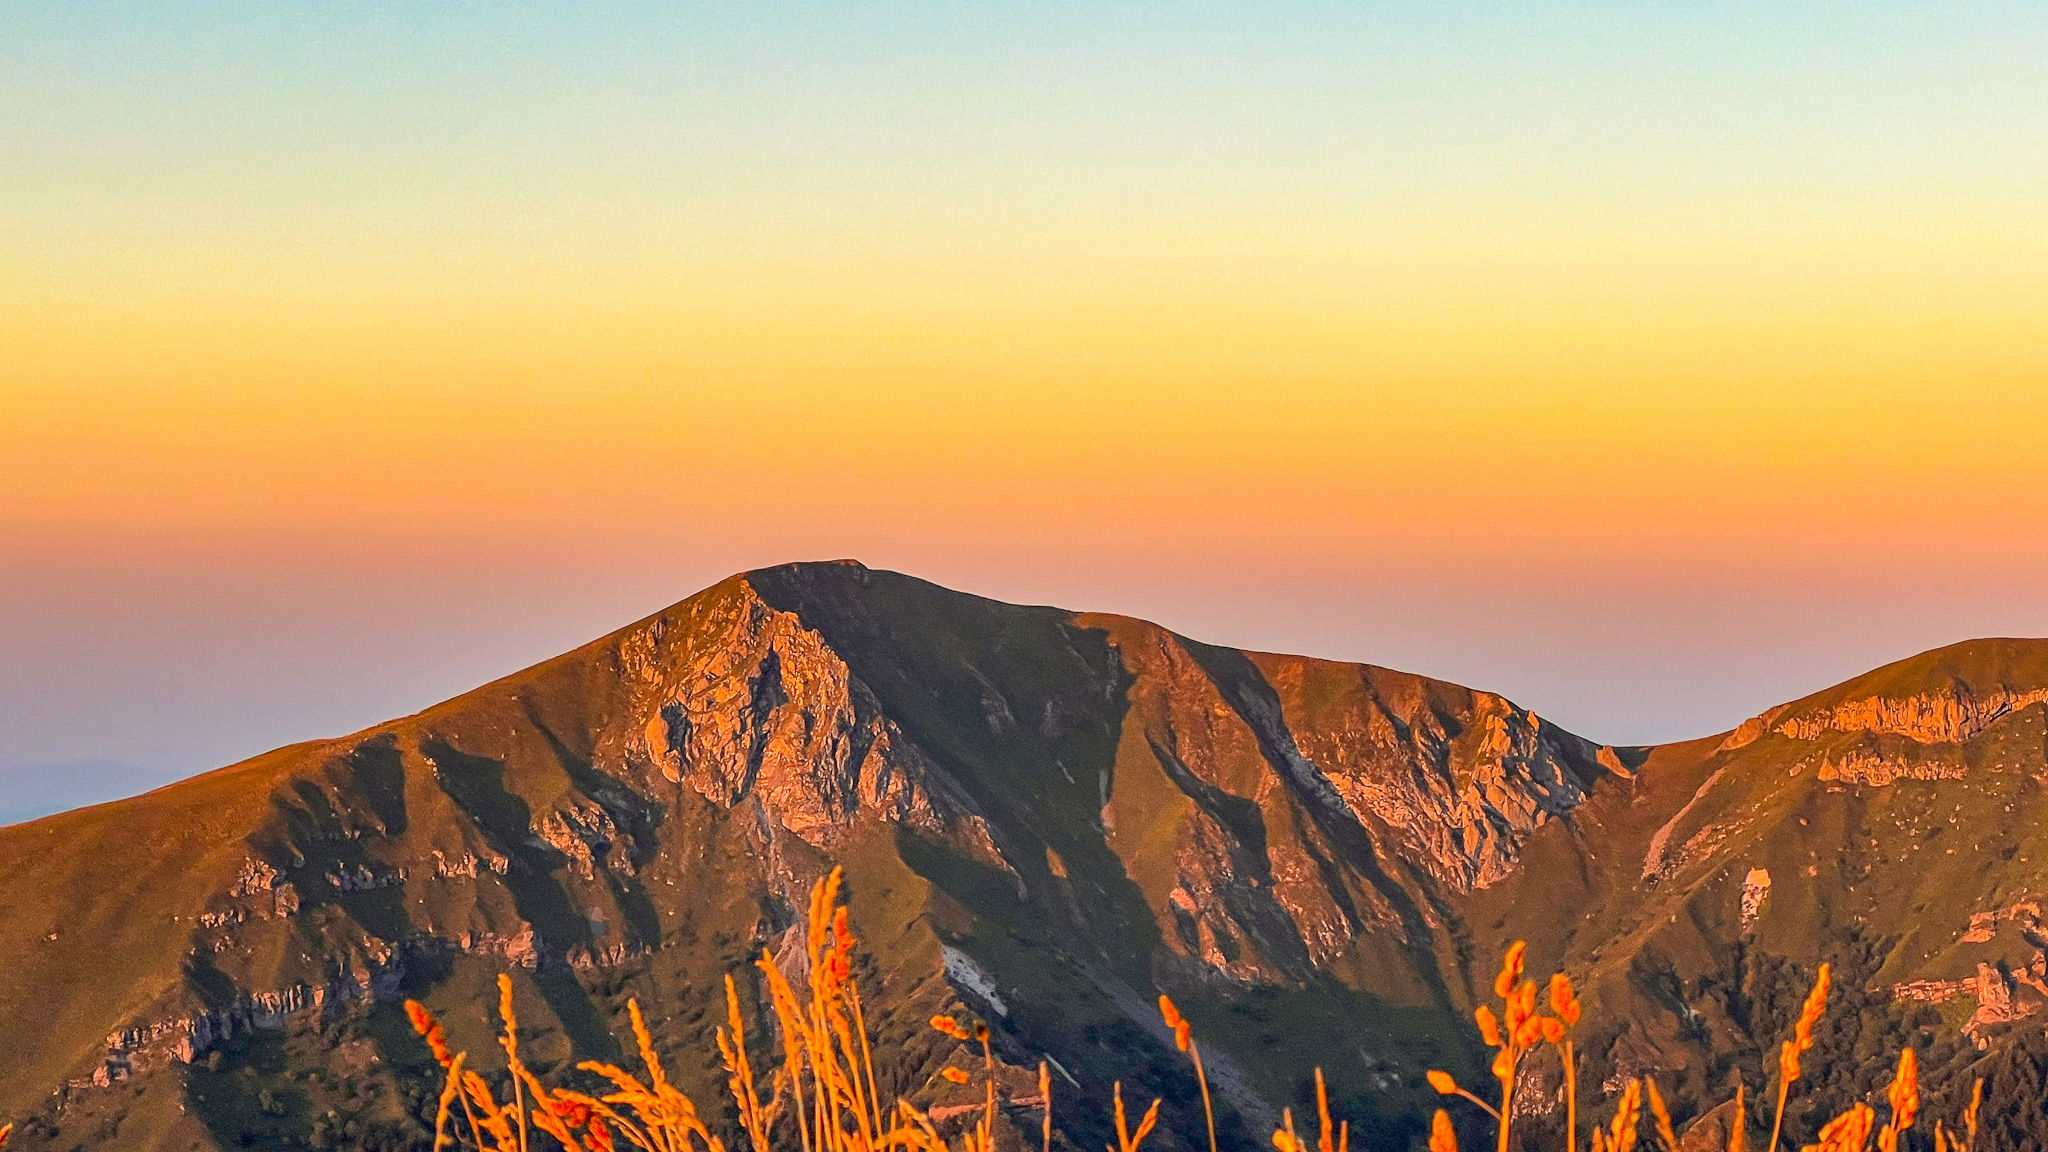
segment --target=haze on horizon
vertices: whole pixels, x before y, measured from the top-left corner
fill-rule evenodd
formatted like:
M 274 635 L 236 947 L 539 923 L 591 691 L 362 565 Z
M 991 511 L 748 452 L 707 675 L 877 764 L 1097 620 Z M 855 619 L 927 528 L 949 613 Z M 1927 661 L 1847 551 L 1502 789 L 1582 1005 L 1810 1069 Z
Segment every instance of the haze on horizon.
M 0 818 L 103 797 L 409 712 L 596 637 L 740 569 L 843 555 L 989 596 L 1138 615 L 1214 643 L 1374 662 L 1500 692 L 1589 738 L 1620 743 L 1695 737 L 1887 661 L 1974 635 L 2048 635 L 2048 469 L 2039 442 L 2048 412 L 2048 12 L 2035 5 L 1314 5 L 450 6 L 17 4 L 0 17 Z

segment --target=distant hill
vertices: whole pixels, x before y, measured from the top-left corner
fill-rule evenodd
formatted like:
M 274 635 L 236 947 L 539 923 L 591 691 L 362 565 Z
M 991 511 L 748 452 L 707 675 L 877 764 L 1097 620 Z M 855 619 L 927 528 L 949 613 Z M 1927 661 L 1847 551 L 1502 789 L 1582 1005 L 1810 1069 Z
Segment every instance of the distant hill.
M 0 766 L 0 826 L 72 809 L 134 795 L 174 782 L 178 774 L 164 770 L 102 759 L 92 759 L 49 764 Z
M 1602 746 L 1489 693 L 1388 669 L 1211 647 L 1134 619 L 998 603 L 851 563 L 792 565 L 740 575 L 585 647 L 414 715 L 344 738 L 293 746 L 135 798 L 0 829 L 0 1028 L 0 1115 L 23 1119 L 23 1148 L 423 1147 L 432 1069 L 395 1002 L 416 995 L 444 1014 L 459 1046 L 487 1054 L 486 986 L 500 970 L 516 973 L 530 1063 L 559 1078 L 581 1057 L 618 1058 L 627 997 L 638 997 L 681 1083 L 703 1102 L 722 1094 L 712 1029 L 723 1020 L 721 979 L 766 950 L 787 962 L 808 886 L 835 863 L 847 866 L 882 1042 L 898 1057 L 882 1092 L 942 1105 L 960 1091 L 933 1076 L 951 1051 L 922 1021 L 950 1009 L 989 1019 L 1000 1060 L 1026 1070 L 1048 1055 L 1068 1077 L 1061 1138 L 1070 1149 L 1103 1145 L 1110 1084 L 1166 1098 L 1160 1148 L 1206 1144 L 1194 1086 L 1151 1005 L 1169 991 L 1206 1038 L 1233 1147 L 1254 1147 L 1322 1065 L 1360 1148 L 1407 1147 L 1434 1101 L 1420 1074 L 1435 1065 L 1483 1076 L 1469 1013 L 1508 941 L 1527 938 L 1533 967 L 1570 970 L 1588 1000 L 1587 1083 L 1655 1070 L 1683 1119 L 1727 1097 L 1738 1075 L 1754 1088 L 1818 961 L 1834 961 L 1840 990 L 1808 1100 L 1837 1105 L 1890 1075 L 1870 1054 L 1916 1044 L 1937 1094 L 2048 1023 L 2040 901 L 2048 865 L 2048 641 L 1976 640 L 1899 662 L 1702 740 L 1651 748 Z M 1533 1061 L 1526 1095 L 1540 1129 L 1557 1071 Z

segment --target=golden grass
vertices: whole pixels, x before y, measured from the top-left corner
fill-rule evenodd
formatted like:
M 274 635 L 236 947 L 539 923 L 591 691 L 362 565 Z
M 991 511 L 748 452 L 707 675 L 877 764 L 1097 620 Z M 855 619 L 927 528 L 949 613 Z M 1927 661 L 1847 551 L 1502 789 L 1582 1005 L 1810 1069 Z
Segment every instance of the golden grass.
M 951 1152 L 929 1115 L 902 1099 L 886 1106 L 879 1095 L 864 1009 L 850 966 L 856 942 L 839 896 L 841 876 L 836 869 L 812 894 L 807 934 L 808 989 L 801 995 L 765 952 L 757 962 L 781 1033 L 784 1062 L 768 1079 L 766 1092 L 748 1057 L 743 1017 L 735 983 L 727 978 L 728 1020 L 716 1037 L 741 1126 L 754 1152 L 767 1152 L 779 1142 L 807 1152 Z M 569 1152 L 610 1152 L 627 1147 L 652 1152 L 725 1152 L 723 1141 L 709 1130 L 693 1101 L 667 1081 L 636 1001 L 628 1005 L 645 1081 L 614 1065 L 587 1061 L 577 1067 L 609 1082 L 614 1090 L 601 1096 L 543 1087 L 519 1061 L 510 978 L 499 977 L 508 1081 L 497 1094 L 483 1077 L 462 1068 L 463 1056 L 449 1053 L 440 1026 L 422 1005 L 408 1001 L 408 1013 L 449 1077 L 437 1119 L 435 1147 L 488 1149 L 494 1152 L 532 1152 L 538 1132 Z M 985 1023 L 962 1024 L 944 1016 L 932 1019 L 934 1028 L 981 1046 L 984 1101 L 980 1116 L 958 1145 L 959 1152 L 993 1152 L 995 1143 L 995 1068 Z M 1120 1152 L 1135 1152 L 1156 1121 L 1157 1101 L 1134 1133 L 1125 1131 L 1119 1103 Z M 1051 1148 L 1050 1083 L 1045 1068 L 1040 1070 L 1046 1151 Z M 972 1074 L 949 1066 L 940 1075 L 953 1083 L 970 1083 Z M 456 1124 L 451 1103 L 461 1100 L 465 1124 Z
M 1536 984 L 1523 978 L 1524 945 L 1517 941 L 1508 951 L 1494 989 L 1504 1008 L 1500 1018 L 1485 1004 L 1474 1015 L 1483 1039 L 1497 1050 L 1492 1069 L 1501 1086 L 1497 1109 L 1459 1086 L 1448 1073 L 1432 1069 L 1427 1079 L 1440 1094 L 1468 1099 L 1496 1120 L 1498 1152 L 1508 1152 L 1517 1067 L 1530 1051 L 1545 1042 L 1558 1048 L 1563 1062 L 1567 1108 L 1566 1150 L 1570 1152 L 1576 1141 L 1576 1069 L 1570 1034 L 1580 1017 L 1580 1006 L 1564 974 L 1552 976 L 1549 1001 L 1554 1015 L 1544 1016 L 1535 1009 Z M 1868 1152 L 1875 1134 L 1877 1152 L 1898 1152 L 1919 1111 L 1917 1056 L 1909 1047 L 1903 1050 L 1887 1098 L 1890 1117 L 1882 1128 L 1877 1127 L 1875 1110 L 1859 1102 L 1823 1125 L 1814 1144 L 1802 1145 L 1802 1152 Z M 1591 1152 L 1633 1152 L 1640 1140 L 1655 1141 L 1671 1152 L 1679 1142 L 1655 1079 L 1647 1076 L 1628 1080 L 1610 1124 L 1593 1128 Z M 1768 1152 L 1778 1152 L 1790 1088 L 1801 1077 L 1800 1055 L 1814 1046 L 1812 1031 L 1825 1011 L 1831 972 L 1823 963 L 1792 1035 L 1780 1048 L 1778 1100 Z M 1968 1152 L 1975 1139 L 1983 1082 L 1978 1080 L 1961 1136 L 1936 1124 L 1936 1152 Z M 1447 1111 L 1437 1110 L 1432 1127 L 1430 1152 L 1458 1152 L 1457 1140 Z M 1743 1089 L 1739 1087 L 1726 1152 L 1745 1152 L 1747 1145 Z M 1640 1131 L 1645 1103 L 1653 1123 L 1648 1133 Z M 1283 1152 L 1294 1152 L 1276 1136 Z
M 783 1062 L 764 1081 L 750 1063 L 738 991 L 727 976 L 728 1020 L 716 1033 L 730 1095 L 751 1152 L 996 1152 L 996 1071 L 986 1024 L 933 1016 L 932 1028 L 981 1049 L 983 1102 L 973 1126 L 949 1146 L 930 1115 L 903 1099 L 885 1106 L 878 1091 L 874 1055 L 851 959 L 857 942 L 840 898 L 842 875 L 836 868 L 812 893 L 806 934 L 807 988 L 800 994 L 764 949 L 757 963 L 780 1034 Z M 645 1080 L 615 1065 L 587 1061 L 577 1067 L 612 1086 L 602 1096 L 542 1085 L 521 1060 L 511 980 L 498 977 L 506 1072 L 497 1083 L 468 1067 L 467 1055 L 450 1051 L 441 1024 L 417 1001 L 406 1001 L 408 1016 L 445 1075 L 435 1120 L 435 1148 L 527 1152 L 553 1147 L 572 1152 L 727 1152 L 691 1100 L 667 1080 L 636 1000 L 627 1005 Z M 1443 1096 L 1465 1100 L 1495 1121 L 1496 1152 L 1509 1152 L 1518 1070 L 1535 1050 L 1549 1044 L 1562 1058 L 1566 1111 L 1565 1152 L 1576 1152 L 1579 1137 L 1574 1032 L 1582 1010 L 1568 977 L 1560 973 L 1549 979 L 1546 1014 L 1538 1007 L 1537 984 L 1524 975 L 1525 947 L 1518 941 L 1508 949 L 1493 988 L 1501 1010 L 1482 1004 L 1473 1015 L 1482 1039 L 1491 1049 L 1499 1103 L 1490 1103 L 1439 1069 L 1427 1072 L 1428 1083 Z M 1905 1049 L 1887 1094 L 1888 1120 L 1880 1127 L 1873 1109 L 1859 1102 L 1827 1122 L 1803 1152 L 1873 1152 L 1899 1152 L 1920 1111 L 1915 1052 Z M 1678 1141 L 1659 1087 L 1647 1076 L 1626 1082 L 1612 1120 L 1591 1130 L 1589 1152 L 1633 1152 L 1641 1142 L 1675 1150 Z M 1780 1048 L 1777 1108 L 1767 1152 L 1778 1152 L 1788 1099 L 1827 1003 L 1830 972 L 1824 963 L 1790 1038 Z M 1218 1152 L 1214 1110 L 1205 1069 L 1190 1025 L 1167 996 L 1159 997 L 1160 1014 L 1178 1049 L 1189 1056 L 1200 1087 L 1211 1152 Z M 1158 1123 L 1158 1098 L 1131 1128 L 1120 1083 L 1113 1085 L 1115 1152 L 1137 1152 Z M 1984 1088 L 1979 1079 L 1959 1131 L 1934 1122 L 1935 1152 L 1973 1152 Z M 1313 1152 L 1348 1152 L 1348 1123 L 1333 1121 L 1322 1071 L 1315 1074 L 1318 1132 Z M 1052 1152 L 1052 1093 L 1048 1067 L 1038 1067 L 1042 1152 Z M 1432 1117 L 1429 1152 L 1459 1152 L 1450 1113 L 1439 1108 Z M 1271 1140 L 1278 1152 L 1311 1152 L 1288 1109 Z M 1727 1152 L 1747 1152 L 1743 1088 L 1739 1085 Z M 938 1075 L 953 1084 L 971 1084 L 976 1074 L 948 1065 Z M 0 1124 L 0 1149 L 13 1128 Z
M 808 996 L 800 995 L 764 951 L 758 963 L 781 1034 L 784 1062 L 769 1079 L 767 1100 L 748 1058 L 737 990 L 727 977 L 728 1027 L 717 1032 L 730 1092 L 753 1152 L 794 1141 L 799 1152 L 953 1152 L 928 1115 L 902 1099 L 885 1108 L 877 1093 L 874 1060 L 850 958 L 856 942 L 840 899 L 841 874 L 836 869 L 812 894 L 807 936 Z M 622 1146 L 658 1152 L 726 1152 L 688 1099 L 666 1082 L 636 1004 L 628 1003 L 640 1054 L 650 1079 L 644 1084 L 616 1066 L 588 1062 L 579 1066 L 610 1081 L 618 1090 L 599 1098 L 540 1085 L 519 1062 L 509 980 L 500 978 L 510 1101 L 499 1104 L 487 1083 L 447 1050 L 439 1025 L 413 1001 L 407 1010 L 449 1077 L 437 1121 L 436 1148 L 465 1146 L 453 1123 L 452 1103 L 463 1103 L 469 1148 L 531 1152 L 533 1130 L 545 1133 L 570 1152 L 610 1152 Z M 1468 1101 L 1494 1120 L 1496 1152 L 1509 1152 L 1519 1068 L 1545 1044 L 1558 1050 L 1564 1070 L 1565 1152 L 1578 1149 L 1578 1102 L 1573 1034 L 1583 1009 L 1567 976 L 1551 976 L 1543 1013 L 1535 981 L 1525 978 L 1525 945 L 1509 947 L 1493 988 L 1500 1007 L 1481 1005 L 1473 1016 L 1482 1038 L 1492 1049 L 1498 1104 L 1489 1103 L 1438 1069 L 1426 1077 L 1439 1094 Z M 1890 1115 L 1880 1128 L 1874 1110 L 1860 1102 L 1827 1122 L 1803 1152 L 1872 1152 L 1899 1152 L 1920 1111 L 1915 1053 L 1905 1049 L 1886 1097 Z M 1640 1142 L 1675 1150 L 1679 1141 L 1659 1086 L 1648 1076 L 1627 1081 L 1611 1121 L 1590 1131 L 1589 1152 L 1634 1152 Z M 1789 1095 L 1826 1006 L 1830 975 L 1824 963 L 1789 1039 L 1780 1047 L 1778 1100 L 1768 1152 L 1778 1152 Z M 984 1102 L 975 1125 L 958 1139 L 957 1152 L 995 1152 L 995 1071 L 987 1026 L 938 1015 L 930 1025 L 951 1038 L 981 1046 Z M 1196 1071 L 1211 1151 L 1218 1152 L 1213 1102 L 1193 1028 L 1167 996 L 1159 997 L 1160 1017 Z M 1131 1128 L 1120 1082 L 1113 1085 L 1115 1152 L 1137 1152 L 1158 1123 L 1157 1098 Z M 1318 1133 L 1313 1152 L 1348 1152 L 1348 1123 L 1333 1121 L 1321 1069 L 1315 1075 Z M 1960 1133 L 1935 1122 L 1936 1152 L 1969 1152 L 1976 1138 L 1983 1085 L 1979 1080 Z M 1432 1116 L 1429 1152 L 1459 1152 L 1455 1129 L 1447 1110 Z M 1311 1152 L 1287 1109 L 1271 1140 L 1278 1152 Z M 1038 1068 L 1043 1152 L 1052 1150 L 1052 1093 L 1046 1064 Z M 1747 1152 L 1743 1088 L 1739 1086 L 1727 1152 Z M 939 1074 L 951 1083 L 968 1084 L 974 1075 L 949 1065 Z

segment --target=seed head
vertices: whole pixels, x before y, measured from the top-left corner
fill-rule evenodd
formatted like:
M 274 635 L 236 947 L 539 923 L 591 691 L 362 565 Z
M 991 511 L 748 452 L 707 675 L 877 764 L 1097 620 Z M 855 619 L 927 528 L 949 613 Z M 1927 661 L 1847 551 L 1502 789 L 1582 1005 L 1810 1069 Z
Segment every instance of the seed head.
M 1886 1094 L 1892 1111 L 1891 1129 L 1901 1132 L 1913 1126 L 1918 1110 L 1919 1098 L 1917 1078 L 1917 1058 L 1913 1048 L 1907 1047 L 1901 1051 L 1896 1078 Z
M 1614 1152 L 1631 1152 L 1637 1142 L 1637 1127 L 1640 1116 L 1642 1094 L 1640 1081 L 1631 1080 L 1624 1089 L 1619 1108 L 1608 1130 L 1603 1134 L 1596 1128 L 1596 1145 L 1600 1136 L 1605 1135 L 1604 1146 Z
M 1866 1105 L 1859 1102 L 1824 1126 L 1819 1134 L 1817 1148 L 1823 1152 L 1864 1152 L 1875 1121 L 1875 1112 Z
M 1484 1041 L 1489 1047 L 1499 1047 L 1502 1042 L 1497 1020 L 1489 1007 L 1482 1005 L 1475 1011 L 1474 1016 Z
M 1439 1109 L 1434 1115 L 1429 1143 L 1429 1152 L 1458 1152 L 1458 1147 L 1454 1131 L 1446 1111 Z
M 1549 997 L 1552 1010 L 1567 1027 L 1575 1025 L 1580 1017 L 1580 1005 L 1568 977 L 1562 973 L 1556 973 L 1550 981 Z
M 1525 1043 L 1520 1039 L 1524 1034 L 1525 1027 L 1534 1015 L 1537 989 L 1532 981 L 1523 981 L 1506 997 L 1504 1005 L 1508 1032 L 1516 1037 L 1518 1043 Z
M 1679 1142 L 1673 1128 L 1669 1113 L 1654 1078 L 1645 1075 L 1644 1082 L 1652 1114 L 1655 1121 L 1659 1138 L 1667 1149 L 1678 1149 Z
M 1501 972 L 1496 981 L 1495 987 L 1496 993 L 1501 999 L 1506 1000 L 1522 978 L 1526 945 L 1524 941 L 1515 941 L 1508 949 L 1505 955 Z
M 1824 1012 L 1830 981 L 1830 967 L 1825 961 L 1819 967 L 1816 982 L 1805 1002 L 1795 1029 L 1796 1042 L 1802 1052 L 1813 1047 L 1812 1030 Z
M 548 1106 L 555 1116 L 565 1121 L 572 1127 L 585 1127 L 592 1117 L 591 1108 L 586 1104 L 578 1100 L 558 1096 L 548 1102 Z
M 452 1065 L 453 1055 L 447 1047 L 443 1028 L 425 1007 L 416 1000 L 406 1000 L 405 1007 L 409 1020 L 414 1028 L 425 1040 L 438 1064 L 445 1069 Z

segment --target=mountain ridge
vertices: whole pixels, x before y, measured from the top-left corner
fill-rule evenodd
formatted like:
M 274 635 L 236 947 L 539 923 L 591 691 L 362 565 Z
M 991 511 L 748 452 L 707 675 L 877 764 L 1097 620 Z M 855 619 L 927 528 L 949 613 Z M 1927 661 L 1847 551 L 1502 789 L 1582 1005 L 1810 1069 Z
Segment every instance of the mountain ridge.
M 36 1109 L 24 1146 L 63 1147 L 64 1134 L 109 1122 L 148 1146 L 217 1146 L 251 1130 L 290 1141 L 327 1122 L 336 1089 L 295 1076 L 339 1061 L 369 1100 L 358 1117 L 404 1148 L 414 1053 L 388 1019 L 399 990 L 458 1007 L 489 971 L 512 967 L 560 1056 L 616 1052 L 621 997 L 677 1006 L 656 1022 L 667 1045 L 704 1052 L 707 986 L 786 936 L 808 883 L 834 862 L 848 865 L 889 1013 L 878 1027 L 906 1044 L 908 1093 L 944 1094 L 913 1074 L 939 1056 L 916 1015 L 958 1005 L 996 1021 L 1007 1064 L 1052 1052 L 1092 1090 L 1120 1075 L 1168 1096 L 1168 1131 L 1190 1132 L 1187 1088 L 1142 1010 L 1150 990 L 1169 991 L 1215 1036 L 1235 1122 L 1253 1130 L 1294 1097 L 1310 1063 L 1330 1063 L 1363 1132 L 1413 1133 L 1421 1065 L 1471 1059 L 1462 1017 L 1489 951 L 1517 933 L 1588 976 L 1589 1002 L 1616 1008 L 1621 1028 L 1593 1049 L 1606 1064 L 1667 1067 L 1687 1051 L 1736 1060 L 1760 1043 L 1735 1013 L 1681 1002 L 1707 1029 L 1645 989 L 1639 959 L 1665 956 L 1682 983 L 1729 977 L 1713 941 L 1763 943 L 1788 903 L 1848 904 L 1845 896 L 1767 854 L 1769 837 L 1810 808 L 1888 807 L 1885 789 L 1999 786 L 1996 802 L 2033 804 L 2039 783 L 2003 768 L 2027 737 L 2039 762 L 2048 664 L 2022 641 L 1974 641 L 1908 658 L 1701 740 L 1631 749 L 1597 745 L 1490 694 L 1385 668 L 1207 646 L 1132 618 L 1003 604 L 846 562 L 747 572 L 551 660 L 359 734 L 292 746 L 135 798 L 0 829 L 0 861 L 19 866 L 23 898 L 0 910 L 1 1022 L 43 1021 L 40 1053 L 0 1054 L 1 1109 Z M 2023 1018 L 2034 920 L 1993 910 L 1992 937 L 1878 965 L 1892 984 L 1943 980 L 1990 944 L 2022 948 L 1998 979 L 2009 1019 L 1982 1021 L 1969 1042 Z M 1773 943 L 1786 956 L 1814 954 L 1831 913 Z M 1767 894 L 1733 878 L 1739 849 L 1757 855 Z M 1569 898 L 1592 910 L 1576 930 L 1547 910 Z M 269 1086 L 252 1093 L 217 1083 L 227 1065 Z M 1873 689 L 1915 677 L 1922 690 L 1891 698 Z M 1708 1087 L 1698 1066 L 1679 1085 L 1687 1101 Z M 1900 711 L 1854 702 L 1925 697 Z

